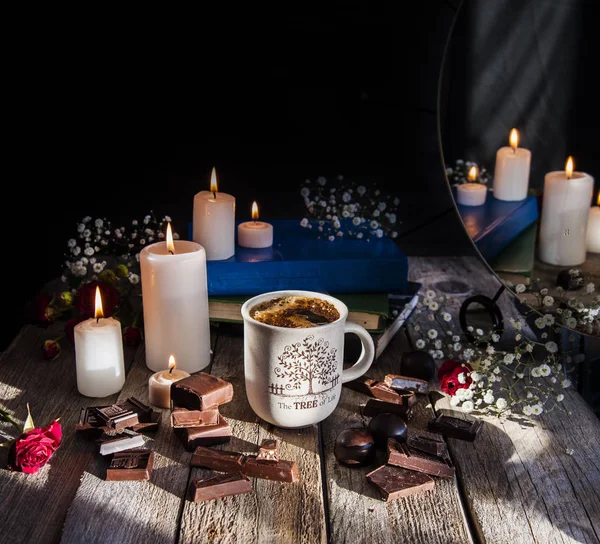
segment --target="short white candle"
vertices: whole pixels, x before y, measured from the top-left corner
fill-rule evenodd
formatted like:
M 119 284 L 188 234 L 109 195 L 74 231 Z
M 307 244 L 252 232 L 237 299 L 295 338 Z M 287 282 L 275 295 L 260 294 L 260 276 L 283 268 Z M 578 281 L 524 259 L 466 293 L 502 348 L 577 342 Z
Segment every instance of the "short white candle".
M 474 183 L 478 176 L 478 170 L 476 166 L 472 166 L 468 173 L 469 182 L 457 185 L 457 200 L 458 204 L 466 206 L 479 206 L 485 203 L 488 191 L 486 186 L 480 183 Z
M 120 391 L 125 383 L 125 373 L 123 351 L 122 331 L 120 322 L 112 317 L 103 318 L 101 294 L 98 286 L 95 295 L 95 318 L 88 319 L 75 326 L 74 335 L 77 389 L 83 395 L 89 397 L 105 397 Z
M 600 253 L 600 191 L 598 195 L 597 205 L 590 208 L 588 218 L 586 242 L 586 247 L 588 252 L 596 253 Z
M 493 185 L 493 193 L 495 198 L 504 201 L 520 201 L 525 199 L 528 193 L 531 156 L 531 151 L 527 149 L 518 147 L 519 139 L 519 135 L 517 130 L 512 128 L 509 139 L 510 146 L 501 147 L 497 152 L 496 157 Z
M 252 248 L 266 248 L 272 246 L 273 242 L 273 226 L 267 222 L 258 221 L 258 207 L 256 202 L 253 202 L 252 209 L 252 221 L 245 222 L 238 225 L 238 243 L 241 247 Z
M 205 249 L 193 241 L 172 240 L 170 224 L 168 224 L 166 242 L 160 242 L 147 246 L 140 252 L 141 284 L 142 291 L 146 364 L 151 370 L 157 371 L 166 369 L 169 355 L 175 355 L 179 368 L 191 373 L 198 372 L 210 364 L 210 332 Z
M 155 406 L 165 408 L 170 408 L 170 397 L 171 385 L 175 382 L 190 376 L 190 374 L 176 368 L 175 358 L 171 355 L 169 358 L 169 370 L 163 370 L 152 375 L 149 379 L 149 402 Z
M 573 159 L 569 157 L 564 171 L 554 171 L 546 174 L 544 184 L 539 240 L 539 257 L 542 262 L 560 266 L 577 266 L 586 261 L 586 233 L 590 203 L 593 192 L 593 178 L 586 173 L 573 171 Z
M 210 261 L 215 260 L 224 260 L 233 256 L 235 252 L 235 198 L 229 194 L 218 192 L 216 173 L 214 167 L 211 174 L 211 191 L 201 191 L 195 195 L 193 209 L 193 241 L 201 245 L 206 250 L 206 259 Z

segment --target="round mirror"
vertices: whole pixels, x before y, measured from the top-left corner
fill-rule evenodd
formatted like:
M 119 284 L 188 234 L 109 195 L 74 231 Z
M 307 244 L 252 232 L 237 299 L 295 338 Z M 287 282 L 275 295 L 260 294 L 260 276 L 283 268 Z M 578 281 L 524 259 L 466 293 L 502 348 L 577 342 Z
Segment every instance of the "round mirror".
M 600 155 L 597 144 L 600 127 L 600 105 L 595 84 L 595 71 L 599 50 L 595 34 L 600 23 L 600 3 L 595 0 L 573 0 L 566 2 L 544 0 L 463 0 L 459 7 L 445 53 L 439 98 L 441 145 L 450 190 L 463 225 L 486 264 L 519 299 L 540 315 L 551 315 L 556 323 L 588 335 L 600 336 Z

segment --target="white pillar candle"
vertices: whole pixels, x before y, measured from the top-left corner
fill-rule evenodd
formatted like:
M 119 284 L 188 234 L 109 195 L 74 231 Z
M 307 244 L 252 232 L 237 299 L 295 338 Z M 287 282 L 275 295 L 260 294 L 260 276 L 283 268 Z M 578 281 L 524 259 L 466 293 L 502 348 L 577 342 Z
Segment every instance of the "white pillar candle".
M 218 191 L 217 181 L 214 167 L 211 174 L 211 191 L 201 191 L 195 195 L 193 209 L 193 241 L 201 245 L 206 250 L 206 260 L 226 260 L 235 254 L 235 197 Z
M 176 368 L 175 358 L 171 355 L 169 359 L 169 370 L 163 370 L 152 375 L 149 379 L 149 402 L 155 406 L 165 408 L 170 408 L 170 397 L 171 385 L 175 382 L 190 376 L 190 374 L 186 372 Z
M 472 166 L 467 175 L 469 182 L 460 184 L 457 187 L 457 203 L 466 206 L 479 206 L 485 203 L 487 195 L 487 187 L 480 183 L 475 183 L 478 177 L 479 172 L 476 166 Z
M 167 240 L 147 246 L 140 253 L 141 283 L 142 289 L 146 364 L 152 371 L 166 370 L 169 357 L 173 353 L 181 370 L 193 373 L 202 370 L 210 364 L 210 334 L 206 264 L 206 256 L 204 248 L 195 242 L 179 240 L 173 242 L 169 223 L 167 230 Z
M 253 202 L 252 209 L 252 221 L 245 222 L 238 225 L 238 245 L 247 248 L 267 248 L 273 245 L 273 226 L 267 222 L 258 221 L 258 207 L 256 202 Z
M 509 140 L 510 146 L 501 147 L 497 152 L 496 157 L 493 185 L 493 193 L 495 198 L 504 201 L 520 201 L 525 199 L 528 193 L 531 156 L 530 150 L 518 147 L 519 137 L 518 133 L 516 129 L 512 129 Z
M 586 173 L 573 171 L 573 160 L 569 157 L 565 171 L 555 171 L 547 173 L 544 181 L 544 185 L 539 237 L 539 257 L 542 262 L 560 266 L 578 266 L 586 260 L 586 233 L 590 203 L 593 192 L 593 178 Z
M 600 192 L 598 198 L 597 205 L 590 208 L 588 218 L 586 242 L 586 248 L 588 252 L 596 253 L 600 253 Z
M 89 397 L 104 397 L 120 392 L 125 382 L 125 374 L 123 350 L 122 331 L 120 322 L 112 317 L 103 318 L 100 290 L 97 286 L 96 291 L 95 318 L 88 319 L 76 325 L 74 331 L 77 389 L 83 395 Z

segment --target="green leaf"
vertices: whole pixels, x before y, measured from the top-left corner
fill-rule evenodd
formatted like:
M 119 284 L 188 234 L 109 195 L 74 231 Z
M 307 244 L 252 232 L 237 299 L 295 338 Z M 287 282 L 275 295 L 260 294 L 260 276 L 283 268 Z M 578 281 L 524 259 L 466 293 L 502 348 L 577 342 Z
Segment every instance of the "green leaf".
M 23 429 L 23 433 L 25 433 L 35 428 L 35 426 L 30 411 L 29 403 L 27 403 L 27 408 L 28 416 L 25 422 Z

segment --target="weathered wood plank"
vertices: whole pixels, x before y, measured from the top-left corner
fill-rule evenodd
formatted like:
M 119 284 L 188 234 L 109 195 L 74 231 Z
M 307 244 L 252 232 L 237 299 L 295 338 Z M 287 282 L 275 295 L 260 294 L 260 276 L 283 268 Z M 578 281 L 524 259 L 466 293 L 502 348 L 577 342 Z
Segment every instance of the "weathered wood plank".
M 332 542 L 343 543 L 397 542 L 400 538 L 407 542 L 445 543 L 452 542 L 464 544 L 472 541 L 462 508 L 455 480 L 435 478 L 435 490 L 386 503 L 382 501 L 377 491 L 366 479 L 365 474 L 385 462 L 385 456 L 381 454 L 375 463 L 368 467 L 348 467 L 338 463 L 333 453 L 336 436 L 344 429 L 351 427 L 365 427 L 371 418 L 362 416 L 361 409 L 369 397 L 343 387 L 340 403 L 332 415 L 322 423 L 331 525 Z M 410 349 L 401 330 L 367 374 L 374 379 L 382 380 L 386 373 L 398 373 L 398 359 L 400 352 Z M 421 396 L 415 408 L 415 414 L 409 423 L 409 433 L 426 429 L 427 421 L 433 415 L 426 396 Z
M 499 419 L 487 416 L 478 416 L 486 422 L 474 444 L 449 438 L 449 448 L 459 472 L 459 481 L 467 500 L 467 506 L 480 540 L 491 543 L 531 543 L 600 542 L 600 459 L 596 447 L 600 440 L 600 422 L 577 392 L 569 390 L 565 394 L 564 407 L 568 413 L 552 413 L 533 419 L 521 417 Z M 444 259 L 437 260 L 450 284 L 468 277 L 472 293 L 494 294 L 499 283 L 477 259 Z M 435 273 L 436 259 L 413 258 L 411 264 L 412 278 L 434 288 L 439 287 L 439 276 Z M 436 412 L 458 414 L 450 405 L 447 397 L 438 394 L 433 402 Z M 511 294 L 498 301 L 506 318 L 518 315 Z M 457 293 L 452 299 L 456 309 L 468 294 Z
M 53 418 L 60 417 L 64 434 L 61 446 L 47 465 L 34 475 L 12 473 L 4 469 L 8 455 L 4 448 L 0 449 L 0 533 L 11 542 L 58 542 L 67 510 L 75 494 L 85 467 L 94 454 L 75 438 L 71 430 L 79 418 L 80 407 L 90 400 L 77 392 L 73 347 L 64 342 L 59 358 L 51 362 L 44 360 L 41 354 L 41 346 L 46 339 L 59 337 L 62 332 L 62 324 L 56 324 L 47 329 L 26 325 L 0 358 L 0 397 L 2 404 L 22 425 L 26 416 L 26 404 L 29 403 L 35 424 L 41 426 L 49 424 Z M 133 358 L 133 349 L 126 348 L 125 353 L 125 363 L 128 368 Z M 114 395 L 101 400 L 109 403 L 118 397 Z M 14 429 L 5 428 L 7 434 L 14 437 Z
M 268 437 L 276 438 L 280 444 L 282 458 L 295 461 L 299 466 L 301 478 L 299 482 L 283 483 L 253 478 L 253 493 L 202 503 L 185 502 L 181 524 L 180 543 L 210 542 L 277 543 L 308 543 L 326 542 L 326 534 L 320 463 L 318 452 L 318 428 L 314 426 L 308 429 L 294 430 L 277 429 L 259 419 L 249 406 L 245 392 L 243 364 L 243 340 L 240 335 L 219 336 L 219 349 L 210 372 L 232 382 L 234 386 L 234 400 L 222 407 L 221 412 L 233 428 L 233 437 L 230 443 L 218 447 L 227 450 L 255 453 L 261 440 Z M 194 468 L 190 477 L 197 479 L 207 476 L 211 471 Z

